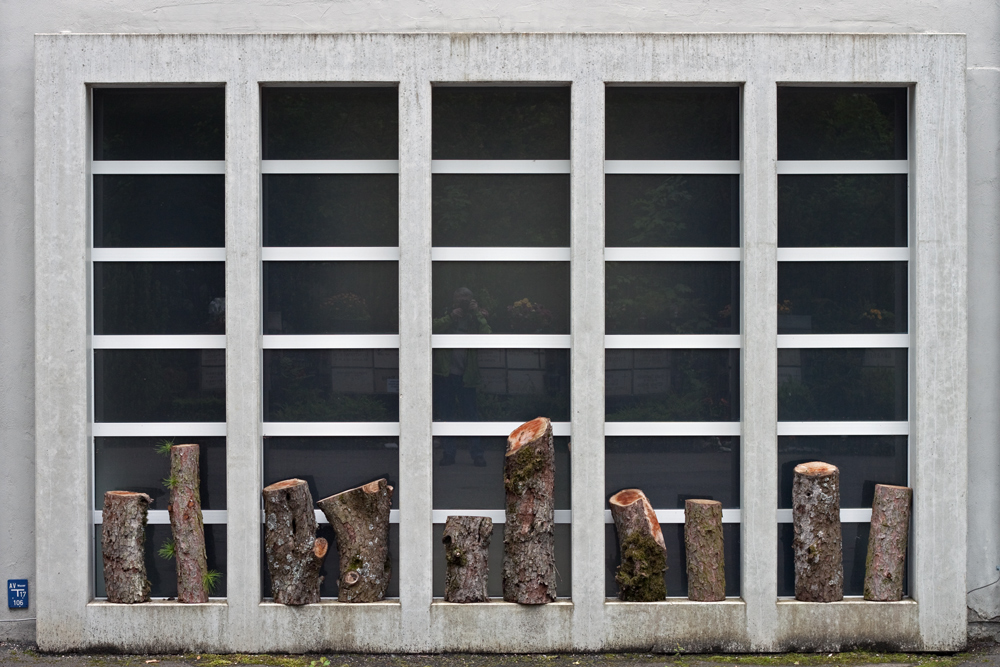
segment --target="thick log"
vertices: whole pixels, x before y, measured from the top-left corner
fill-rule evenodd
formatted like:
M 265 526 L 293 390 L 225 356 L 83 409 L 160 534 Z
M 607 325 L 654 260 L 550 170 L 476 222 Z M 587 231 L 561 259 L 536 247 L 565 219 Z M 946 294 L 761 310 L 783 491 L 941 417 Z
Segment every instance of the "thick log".
M 316 537 L 316 523 L 312 498 L 306 482 L 299 479 L 289 479 L 264 487 L 263 494 L 265 513 L 265 550 L 272 589 L 272 596 L 275 602 L 287 605 L 302 605 L 320 602 L 320 585 L 323 579 L 320 570 L 328 548 L 327 540 Z
M 638 489 L 625 489 L 613 495 L 609 502 L 619 541 L 621 561 L 616 573 L 616 581 L 619 587 L 619 599 L 623 601 L 638 602 L 660 601 L 666 599 L 666 589 L 664 574 L 667 568 L 666 559 L 667 553 L 661 529 L 654 510 L 643 492 Z
M 444 598 L 446 602 L 462 603 L 477 602 L 488 602 L 488 556 L 493 527 L 492 520 L 487 517 L 449 516 L 446 521 L 442 539 L 444 545 L 447 565 Z
M 207 576 L 208 572 L 203 521 L 201 510 L 199 463 L 200 448 L 198 444 L 184 444 L 171 446 L 170 498 L 168 508 L 173 538 L 178 587 L 177 601 L 183 603 L 201 603 L 208 602 Z
M 898 601 L 902 599 L 912 495 L 912 489 L 907 487 L 877 484 L 875 488 L 864 587 L 864 599 L 872 601 Z
M 547 418 L 539 417 L 516 428 L 508 438 L 504 470 L 506 505 L 502 583 L 504 601 L 526 604 L 544 604 L 556 600 L 556 572 L 554 546 L 554 494 L 555 460 L 551 421 Z
M 389 548 L 389 519 L 393 487 L 383 478 L 320 500 L 317 504 L 324 513 L 335 531 L 339 555 L 339 602 L 375 602 L 383 599 L 391 577 L 391 562 Z
M 726 588 L 725 573 L 724 542 L 722 522 L 722 503 L 717 501 L 698 499 L 687 499 L 685 503 L 685 530 L 686 567 L 688 578 L 688 599 L 695 601 L 724 601 Z
M 803 463 L 795 467 L 792 493 L 794 536 L 795 598 L 801 601 L 828 602 L 843 600 L 843 581 L 842 542 L 840 516 L 839 469 L 835 466 L 821 462 Z
M 145 557 L 145 531 L 148 507 L 152 500 L 147 494 L 124 491 L 107 491 L 104 497 L 102 525 L 102 543 L 103 565 L 106 593 L 109 602 L 131 604 L 149 601 L 150 584 L 146 576 Z

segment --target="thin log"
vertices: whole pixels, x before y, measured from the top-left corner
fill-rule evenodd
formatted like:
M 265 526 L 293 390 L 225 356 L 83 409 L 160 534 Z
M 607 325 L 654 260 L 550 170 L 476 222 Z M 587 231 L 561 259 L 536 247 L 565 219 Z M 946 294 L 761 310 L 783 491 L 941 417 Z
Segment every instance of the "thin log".
M 339 602 L 375 602 L 383 599 L 391 577 L 391 564 L 389 548 L 389 519 L 393 487 L 383 478 L 320 500 L 317 504 L 324 513 L 335 531 L 339 555 Z
M 145 532 L 148 508 L 152 501 L 148 494 L 124 491 L 107 491 L 104 497 L 102 525 L 102 543 L 103 565 L 106 593 L 109 602 L 128 604 L 140 603 L 149 601 L 150 584 L 146 576 L 145 557 Z
M 835 466 L 821 462 L 803 463 L 795 467 L 792 493 L 794 536 L 795 598 L 801 601 L 828 602 L 843 600 L 843 580 L 842 543 L 840 515 L 839 469 Z
M 619 541 L 621 561 L 615 576 L 619 589 L 619 600 L 634 602 L 647 602 L 664 600 L 666 596 L 664 573 L 667 569 L 666 559 L 667 551 L 660 526 L 651 504 L 640 489 L 625 489 L 613 495 L 609 502 Z
M 686 566 L 688 578 L 688 599 L 695 601 L 724 601 L 726 585 L 725 574 L 724 540 L 722 522 L 722 505 L 719 501 L 699 499 L 687 499 L 685 503 L 685 530 Z
M 912 489 L 907 487 L 877 484 L 875 488 L 864 587 L 864 599 L 872 601 L 900 601 L 903 594 L 903 580 L 907 550 L 912 494 Z
M 272 588 L 272 595 L 275 602 L 287 605 L 302 605 L 320 602 L 320 585 L 323 579 L 320 570 L 328 548 L 327 540 L 316 537 L 316 523 L 312 498 L 306 482 L 299 479 L 288 479 L 265 487 L 262 492 L 265 511 L 265 550 Z
M 457 516 L 449 516 L 446 521 L 442 539 L 444 545 L 447 565 L 444 598 L 445 602 L 464 603 L 489 601 L 487 586 L 489 569 L 488 558 L 493 526 L 492 520 L 487 517 Z
M 198 444 L 184 444 L 171 446 L 170 498 L 168 508 L 173 538 L 178 587 L 177 601 L 183 603 L 203 603 L 209 600 L 207 581 L 208 572 L 203 521 L 201 510 L 199 463 L 200 448 Z
M 556 572 L 554 546 L 554 494 L 555 460 L 551 421 L 547 418 L 539 417 L 518 427 L 508 437 L 504 471 L 504 483 L 506 494 L 506 507 L 503 568 L 502 575 L 504 601 L 525 604 L 544 604 L 556 600 Z

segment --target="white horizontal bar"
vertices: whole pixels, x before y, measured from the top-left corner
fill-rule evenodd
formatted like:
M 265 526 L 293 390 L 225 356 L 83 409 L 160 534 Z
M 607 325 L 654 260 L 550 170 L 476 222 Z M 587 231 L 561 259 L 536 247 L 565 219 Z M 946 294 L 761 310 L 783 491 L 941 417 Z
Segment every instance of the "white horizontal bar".
M 202 510 L 203 523 L 206 525 L 225 525 L 227 522 L 227 510 Z M 147 517 L 147 523 L 153 525 L 170 525 L 169 512 L 166 510 L 148 510 Z M 95 510 L 93 513 L 93 523 L 100 526 L 103 522 L 103 510 Z
M 658 522 L 661 524 L 685 524 L 684 509 L 655 509 Z M 722 521 L 725 524 L 739 524 L 741 521 L 741 509 L 722 509 L 723 514 Z M 610 525 L 614 523 L 612 514 L 610 510 L 605 510 L 605 523 Z
M 728 437 L 741 435 L 741 422 L 605 422 L 605 436 L 610 437 L 635 436 L 663 436 Z
M 431 429 L 432 436 L 501 436 L 506 437 L 525 422 L 432 422 Z M 570 422 L 552 422 L 554 436 L 567 436 L 571 435 Z
M 741 344 L 741 335 L 653 335 L 638 334 L 634 335 L 605 335 L 605 348 L 610 349 L 739 349 Z
M 432 174 L 570 174 L 570 160 L 432 160 L 431 168 Z
M 92 337 L 92 349 L 224 349 L 226 345 L 226 335 L 96 335 Z
M 571 254 L 569 248 L 527 247 L 505 247 L 501 248 L 493 247 L 486 248 L 478 247 L 441 247 L 432 249 L 431 254 L 432 261 L 555 261 L 566 262 L 570 261 Z
M 267 437 L 338 436 L 363 437 L 398 437 L 400 432 L 398 422 L 262 422 L 262 436 Z
M 264 335 L 262 341 L 263 349 L 380 349 L 387 348 L 394 349 L 399 347 L 399 334 L 334 334 L 332 335 Z
M 685 262 L 739 262 L 741 258 L 741 249 L 737 247 L 668 247 L 631 248 L 609 247 L 605 249 L 605 261 L 656 261 Z
M 399 160 L 261 160 L 261 174 L 399 174 Z
M 781 334 L 777 336 L 777 348 L 783 348 L 905 348 L 909 346 L 909 334 Z
M 91 259 L 96 262 L 223 262 L 226 258 L 225 248 L 93 248 L 91 252 Z
M 872 510 L 869 508 L 852 508 L 846 509 L 842 508 L 840 511 L 840 521 L 843 523 L 867 523 L 871 521 Z M 776 514 L 777 522 L 781 524 L 788 524 L 793 523 L 792 509 L 777 509 Z
M 604 167 L 604 173 L 608 175 L 629 174 L 679 174 L 683 175 L 716 174 L 737 175 L 741 173 L 741 164 L 739 160 L 605 160 Z
M 504 524 L 506 516 L 505 510 L 432 510 L 432 524 L 444 524 L 449 516 L 463 516 L 486 517 L 490 518 L 494 524 Z M 554 510 L 554 524 L 571 524 L 572 520 L 571 515 L 571 510 Z
M 908 261 L 910 252 L 908 247 L 841 247 L 831 248 L 822 247 L 818 248 L 778 248 L 776 252 L 777 262 L 866 261 Z
M 908 174 L 908 160 L 816 160 L 784 161 L 778 160 L 776 164 L 778 175 L 829 175 L 862 174 Z
M 519 334 L 436 334 L 431 336 L 432 348 L 479 348 L 483 349 L 512 348 L 530 349 L 539 348 L 571 348 L 571 335 Z
M 226 422 L 156 422 L 100 422 L 92 424 L 92 436 L 97 437 L 155 437 L 178 438 L 201 437 L 226 437 Z
M 94 160 L 92 164 L 92 174 L 97 175 L 173 175 L 177 174 L 190 175 L 224 175 L 226 171 L 226 162 L 206 160 L 195 161 L 100 161 Z
M 859 435 L 909 435 L 909 424 L 905 421 L 894 422 L 890 421 L 882 422 L 873 421 L 869 422 L 827 421 L 801 422 L 779 421 L 777 425 L 777 436 L 783 436 L 840 435 L 844 436 Z
M 399 261 L 399 247 L 262 247 L 262 261 Z

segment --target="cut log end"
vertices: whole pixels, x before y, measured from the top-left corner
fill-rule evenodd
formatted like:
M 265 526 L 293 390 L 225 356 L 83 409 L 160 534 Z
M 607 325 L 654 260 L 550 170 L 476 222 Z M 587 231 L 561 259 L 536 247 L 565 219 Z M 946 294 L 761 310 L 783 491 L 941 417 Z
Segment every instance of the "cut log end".
M 104 495 L 124 499 L 141 496 L 145 498 L 146 502 L 152 504 L 153 502 L 152 498 L 148 495 L 141 492 L 119 491 L 109 491 Z
M 290 479 L 286 480 L 283 480 L 270 485 L 264 488 L 263 492 L 273 492 L 288 488 L 307 484 L 304 480 L 298 479 Z
M 313 548 L 314 554 L 317 558 L 322 559 L 327 555 L 329 545 L 326 539 L 321 537 L 316 539 L 315 543 Z
M 515 453 L 526 444 L 542 437 L 551 426 L 550 419 L 543 417 L 538 417 L 520 426 L 511 433 L 508 438 L 506 455 L 509 456 Z
M 832 474 L 839 472 L 839 470 L 836 466 L 823 462 L 815 461 L 800 464 L 794 467 L 794 472 L 798 474 L 810 477 L 820 476 Z
M 638 502 L 642 503 L 642 507 L 648 526 L 651 535 L 658 544 L 666 550 L 665 543 L 659 521 L 651 504 L 648 499 L 642 491 L 638 489 L 626 489 L 617 493 L 610 498 L 609 502 L 612 506 L 622 508 L 632 505 Z
M 187 444 L 172 445 L 171 450 L 175 450 L 179 452 L 187 450 L 193 448 L 199 448 L 198 444 L 189 443 Z

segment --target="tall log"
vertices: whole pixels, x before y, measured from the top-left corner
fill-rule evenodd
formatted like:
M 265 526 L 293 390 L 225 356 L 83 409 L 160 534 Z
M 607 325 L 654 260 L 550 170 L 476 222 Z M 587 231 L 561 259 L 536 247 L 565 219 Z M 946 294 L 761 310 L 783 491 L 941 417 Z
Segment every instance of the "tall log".
M 666 599 L 666 587 L 664 577 L 667 553 L 661 529 L 654 510 L 644 493 L 638 489 L 625 489 L 613 495 L 609 502 L 619 541 L 621 561 L 616 573 L 616 581 L 619 587 L 619 599 L 623 601 L 638 602 L 660 601 Z
M 840 515 L 839 469 L 835 466 L 821 462 L 802 463 L 795 467 L 792 493 L 794 536 L 795 598 L 801 601 L 828 602 L 843 600 L 843 580 L 842 543 Z
M 724 540 L 722 522 L 722 504 L 718 501 L 698 499 L 687 499 L 685 503 L 685 530 L 686 565 L 688 578 L 688 599 L 695 601 L 724 601 L 726 585 L 725 574 Z
M 328 548 L 327 540 L 316 537 L 316 523 L 312 498 L 306 482 L 299 479 L 288 479 L 265 487 L 262 492 L 265 511 L 265 549 L 272 588 L 272 595 L 275 602 L 287 605 L 302 605 L 320 602 L 320 585 L 323 579 L 320 570 Z
M 516 428 L 508 438 L 504 470 L 504 483 L 506 494 L 506 508 L 502 581 L 504 601 L 525 604 L 544 604 L 556 600 L 556 570 L 554 548 L 554 496 L 555 460 L 551 421 L 547 418 L 539 417 Z
M 200 448 L 198 444 L 173 445 L 170 450 L 171 459 L 169 513 L 173 538 L 178 587 L 177 600 L 182 603 L 201 603 L 208 602 L 207 576 L 208 572 L 203 521 L 201 510 L 199 463 Z
M 898 601 L 902 599 L 904 574 L 908 539 L 912 490 L 907 487 L 877 484 L 875 488 L 864 587 L 864 599 L 872 601 Z
M 148 494 L 124 491 L 107 491 L 104 497 L 102 525 L 102 543 L 103 565 L 106 593 L 109 602 L 131 604 L 149 601 L 150 584 L 146 576 L 145 557 L 145 533 L 148 506 L 152 501 Z
M 488 558 L 493 526 L 492 520 L 488 517 L 450 516 L 446 520 L 442 540 L 444 545 L 447 565 L 444 599 L 447 603 L 489 602 L 488 587 L 488 575 L 489 571 Z
M 389 519 L 393 487 L 383 478 L 320 500 L 317 504 L 324 513 L 335 531 L 339 555 L 339 602 L 375 602 L 383 599 L 391 577 L 391 562 L 389 548 Z

